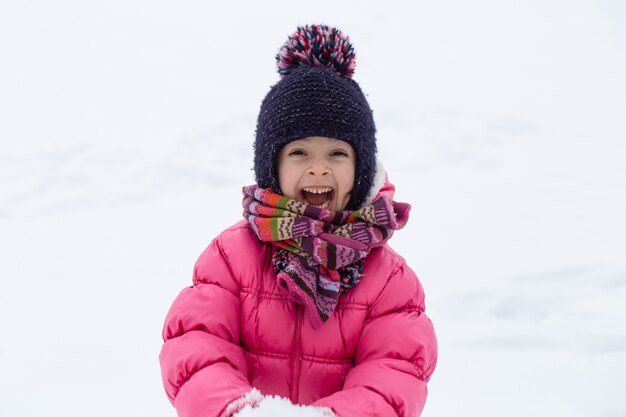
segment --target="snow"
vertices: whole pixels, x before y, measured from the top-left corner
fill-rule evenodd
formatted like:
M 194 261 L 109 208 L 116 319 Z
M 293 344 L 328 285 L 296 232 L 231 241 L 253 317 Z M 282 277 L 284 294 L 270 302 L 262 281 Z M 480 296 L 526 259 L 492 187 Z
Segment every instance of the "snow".
M 18 2 L 0 1 L 0 351 L 0 416 L 175 416 L 163 392 L 157 360 L 163 319 L 177 292 L 190 283 L 191 268 L 198 254 L 218 232 L 241 218 L 240 187 L 252 182 L 252 146 L 255 119 L 262 97 L 277 79 L 272 56 L 297 23 L 322 22 L 339 25 L 352 38 L 358 57 L 355 77 L 369 97 L 379 129 L 379 153 L 397 189 L 396 199 L 413 204 L 411 221 L 390 241 L 421 277 L 440 342 L 440 364 L 431 381 L 424 416 L 626 416 L 626 220 L 626 126 L 623 121 L 626 110 L 626 9 L 621 1 L 507 1 L 371 2 L 355 1 L 281 4 L 277 2 L 148 2 L 144 0 L 79 2 L 75 0 Z
M 302 417 L 335 417 L 333 411 L 326 407 L 299 405 L 292 404 L 288 399 L 277 396 L 265 396 L 258 404 L 245 406 L 235 413 L 233 417 L 273 417 L 279 415 L 294 415 Z

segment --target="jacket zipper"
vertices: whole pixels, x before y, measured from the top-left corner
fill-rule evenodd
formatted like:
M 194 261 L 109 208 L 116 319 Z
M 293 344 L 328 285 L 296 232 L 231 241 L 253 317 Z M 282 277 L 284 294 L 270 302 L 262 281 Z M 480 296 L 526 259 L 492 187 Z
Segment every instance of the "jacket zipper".
M 294 339 L 294 350 L 292 359 L 291 374 L 291 379 L 292 381 L 290 393 L 290 399 L 292 403 L 297 404 L 299 395 L 299 385 L 301 365 L 301 337 L 304 312 L 304 306 L 296 303 L 296 325 Z

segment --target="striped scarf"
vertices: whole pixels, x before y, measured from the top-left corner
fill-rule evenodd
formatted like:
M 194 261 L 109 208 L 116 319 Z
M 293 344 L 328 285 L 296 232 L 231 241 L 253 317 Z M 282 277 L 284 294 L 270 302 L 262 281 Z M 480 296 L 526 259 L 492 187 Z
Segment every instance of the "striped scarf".
M 385 197 L 379 197 L 370 205 L 355 211 L 332 211 L 320 208 L 274 193 L 269 189 L 262 189 L 255 185 L 243 187 L 243 197 L 244 216 L 260 240 L 274 245 L 278 248 L 272 259 L 279 286 L 287 291 L 294 300 L 306 307 L 312 327 L 318 329 L 328 319 L 335 309 L 340 293 L 349 289 L 358 283 L 364 260 L 371 249 L 383 245 L 392 235 L 394 230 L 400 229 L 407 223 L 410 205 L 391 201 Z

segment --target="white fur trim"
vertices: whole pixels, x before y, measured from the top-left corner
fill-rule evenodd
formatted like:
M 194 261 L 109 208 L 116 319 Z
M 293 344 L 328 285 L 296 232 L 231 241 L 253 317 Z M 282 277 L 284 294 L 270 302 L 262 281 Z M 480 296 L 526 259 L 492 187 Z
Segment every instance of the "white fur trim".
M 372 186 L 368 195 L 365 201 L 362 206 L 363 207 L 367 206 L 371 204 L 378 193 L 385 184 L 386 180 L 386 172 L 384 167 L 381 161 L 377 157 L 376 164 L 376 172 Z

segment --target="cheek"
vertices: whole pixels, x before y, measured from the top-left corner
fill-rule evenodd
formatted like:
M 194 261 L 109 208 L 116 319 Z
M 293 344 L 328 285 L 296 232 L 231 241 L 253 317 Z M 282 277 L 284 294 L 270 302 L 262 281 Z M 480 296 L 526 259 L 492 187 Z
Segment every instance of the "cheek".
M 294 198 L 295 183 L 294 179 L 295 177 L 294 173 L 289 170 L 288 167 L 283 165 L 284 166 L 279 166 L 278 171 L 278 178 L 279 186 L 281 190 L 283 195 L 287 197 Z
M 338 184 L 340 188 L 343 193 L 347 193 L 351 191 L 354 185 L 355 172 L 353 168 L 349 167 L 342 171 L 341 175 L 339 179 Z

